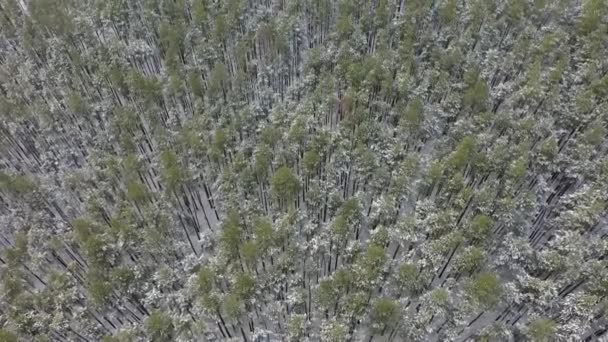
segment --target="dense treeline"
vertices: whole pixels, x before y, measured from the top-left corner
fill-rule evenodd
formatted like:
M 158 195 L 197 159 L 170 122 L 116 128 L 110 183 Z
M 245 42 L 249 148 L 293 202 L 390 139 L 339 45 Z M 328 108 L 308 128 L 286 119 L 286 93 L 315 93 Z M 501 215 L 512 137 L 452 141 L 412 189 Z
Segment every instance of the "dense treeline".
M 601 0 L 413 0 L 25 0 L 0 1 L 0 341 L 192 341 L 196 340 L 291 341 L 588 341 L 606 338 L 608 300 L 608 157 L 608 4 Z

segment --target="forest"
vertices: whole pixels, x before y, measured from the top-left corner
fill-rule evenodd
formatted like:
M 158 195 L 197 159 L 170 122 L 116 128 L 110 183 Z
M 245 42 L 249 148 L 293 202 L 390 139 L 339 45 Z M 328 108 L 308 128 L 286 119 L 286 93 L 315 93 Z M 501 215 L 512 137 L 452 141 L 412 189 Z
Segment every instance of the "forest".
M 303 342 L 496 341 L 608 341 L 608 2 L 603 0 L 0 0 L 0 341 L 152 342 L 190 341 Z

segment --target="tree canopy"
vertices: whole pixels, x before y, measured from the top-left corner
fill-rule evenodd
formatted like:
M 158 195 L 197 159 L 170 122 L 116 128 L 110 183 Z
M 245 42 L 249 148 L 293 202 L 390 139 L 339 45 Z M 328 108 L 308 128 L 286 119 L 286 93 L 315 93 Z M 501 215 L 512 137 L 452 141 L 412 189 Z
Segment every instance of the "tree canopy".
M 608 3 L 604 0 L 565 1 L 529 0 L 87 0 L 2 0 L 0 8 L 0 341 L 470 341 L 598 341 L 607 339 L 608 233 Z

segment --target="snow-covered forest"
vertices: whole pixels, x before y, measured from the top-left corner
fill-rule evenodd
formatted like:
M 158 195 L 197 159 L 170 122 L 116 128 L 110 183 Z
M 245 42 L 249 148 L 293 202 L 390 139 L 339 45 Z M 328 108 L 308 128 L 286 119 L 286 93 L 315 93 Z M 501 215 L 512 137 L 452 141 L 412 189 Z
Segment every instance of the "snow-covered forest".
M 107 341 L 326 341 L 607 341 L 608 332 L 608 1 L 599 0 L 0 0 L 0 341 Z

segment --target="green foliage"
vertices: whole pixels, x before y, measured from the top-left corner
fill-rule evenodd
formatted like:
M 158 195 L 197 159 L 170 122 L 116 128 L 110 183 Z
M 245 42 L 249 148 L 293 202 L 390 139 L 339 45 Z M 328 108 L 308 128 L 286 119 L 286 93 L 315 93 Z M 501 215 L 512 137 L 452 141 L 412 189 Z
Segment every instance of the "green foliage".
M 4 191 L 20 196 L 33 192 L 36 188 L 35 183 L 28 177 L 24 175 L 11 175 L 0 171 L 0 190 Z
M 2 287 L 2 293 L 7 302 L 11 303 L 17 301 L 19 297 L 23 292 L 25 288 L 24 283 L 21 277 L 23 275 L 16 269 L 7 269 L 2 271 L 0 279 Z
M 351 17 L 346 10 L 348 5 L 346 2 L 342 1 L 340 5 L 341 5 L 342 10 L 340 11 L 340 15 L 337 21 L 336 27 L 338 35 L 341 40 L 345 40 L 349 37 L 352 32 L 353 28 Z
M 590 91 L 582 91 L 582 92 L 578 94 L 575 100 L 577 108 L 580 112 L 582 112 L 586 113 L 592 111 L 594 106 L 593 99 L 593 93 Z M 571 125 L 575 125 L 575 122 L 572 122 Z
M 271 223 L 268 219 L 260 217 L 255 220 L 254 232 L 255 236 L 255 242 L 259 249 L 262 253 L 266 253 L 270 247 L 274 245 L 275 239 L 275 233 L 272 227 Z
M 242 309 L 241 306 L 241 300 L 239 295 L 235 294 L 230 294 L 224 298 L 223 307 L 226 314 L 228 318 L 233 319 L 237 319 L 240 315 Z
M 489 233 L 493 223 L 491 218 L 485 215 L 481 214 L 476 216 L 471 220 L 470 227 L 470 236 L 472 240 L 477 241 L 483 241 L 487 237 Z
M 177 66 L 174 66 L 169 72 L 169 93 L 174 95 L 178 95 L 181 93 L 182 89 L 183 81 L 181 71 L 179 71 Z M 174 63 L 177 64 L 177 62 Z
M 296 314 L 291 316 L 288 322 L 288 332 L 290 341 L 300 341 L 304 336 L 306 322 L 306 318 L 304 315 L 300 315 Z
M 588 145 L 596 146 L 602 143 L 605 138 L 607 133 L 607 129 L 600 124 L 595 124 L 591 127 L 586 130 L 584 134 L 583 139 Z
M 317 151 L 313 149 L 309 150 L 304 153 L 303 161 L 304 167 L 308 175 L 312 175 L 315 171 L 319 164 L 320 158 L 320 157 Z
M 151 313 L 151 315 L 147 318 L 145 322 L 146 332 L 150 341 L 159 342 L 169 342 L 174 340 L 174 325 L 171 317 L 167 314 L 158 310 Z
M 0 341 L 5 342 L 18 342 L 19 340 L 17 335 L 9 331 L 4 329 L 0 329 Z
M 272 156 L 270 151 L 267 146 L 262 146 L 255 155 L 255 162 L 254 167 L 255 173 L 259 179 L 263 179 L 267 176 L 268 170 L 272 160 Z
M 115 124 L 120 131 L 135 131 L 138 126 L 138 117 L 136 113 L 132 108 L 126 107 L 119 107 L 114 110 L 115 120 Z M 138 158 L 134 155 L 129 155 L 129 159 Z M 125 160 L 125 164 L 127 163 Z
M 496 306 L 500 301 L 503 290 L 499 279 L 494 273 L 481 273 L 472 280 L 469 283 L 466 290 L 468 295 L 473 301 L 476 304 L 483 308 L 490 309 Z
M 592 83 L 591 90 L 594 95 L 598 97 L 604 97 L 608 95 L 608 75 L 606 75 Z
M 345 240 L 349 231 L 349 225 L 346 219 L 341 215 L 336 217 L 331 226 L 331 230 L 332 234 L 336 240 L 342 243 L 343 240 Z
M 377 166 L 377 162 L 376 157 L 373 153 L 368 147 L 364 145 L 359 145 L 355 151 L 356 164 L 360 169 L 362 173 L 368 175 L 372 175 L 378 171 Z
M 106 268 L 110 265 L 110 255 L 109 242 L 106 236 L 99 235 L 90 236 L 90 237 L 82 243 L 82 247 L 88 260 L 93 267 Z
M 328 308 L 332 306 L 335 302 L 339 294 L 338 290 L 335 285 L 332 279 L 324 279 L 319 282 L 319 286 L 317 290 L 317 299 L 320 306 L 324 308 Z
M 217 63 L 214 67 L 212 71 L 211 78 L 209 82 L 209 86 L 208 89 L 209 93 L 212 97 L 217 96 L 222 92 L 225 91 L 229 77 L 227 69 L 225 65 Z
M 228 32 L 229 29 L 225 15 L 219 15 L 215 17 L 214 28 L 215 28 L 214 33 L 214 38 L 215 38 L 217 42 L 221 44 L 225 42 L 228 37 L 229 31 Z M 225 66 L 224 69 L 225 71 Z
M 599 28 L 602 22 L 602 14 L 605 8 L 606 8 L 606 4 L 601 0 L 586 0 L 584 2 L 582 14 L 579 21 L 578 26 L 580 32 L 586 35 L 591 33 Z
M 406 158 L 400 165 L 395 176 L 394 183 L 394 190 L 397 196 L 401 196 L 408 192 L 408 188 L 413 178 L 416 174 L 419 169 L 420 163 L 419 157 L 414 154 L 409 154 Z
M 27 233 L 23 232 L 19 232 L 15 234 L 13 246 L 4 250 L 5 262 L 10 267 L 16 267 L 20 264 L 24 263 L 28 256 Z
M 112 66 L 108 72 L 108 75 L 109 79 L 113 86 L 117 87 L 119 90 L 124 91 L 127 89 L 127 84 L 124 72 L 120 67 L 116 66 Z
M 470 161 L 475 151 L 475 147 L 476 143 L 474 137 L 468 136 L 461 140 L 459 144 L 451 155 L 447 162 L 451 169 L 456 170 L 460 170 L 464 168 Z
M 507 172 L 508 177 L 515 182 L 520 180 L 526 175 L 528 164 L 527 158 L 523 157 L 520 157 L 511 163 Z
M 367 294 L 363 292 L 356 292 L 354 293 L 346 294 L 344 300 L 344 309 L 346 313 L 352 317 L 361 317 L 365 313 L 369 306 L 367 299 Z
M 472 71 L 465 75 L 465 82 L 467 82 L 467 87 L 464 94 L 463 99 L 463 105 L 471 109 L 474 114 L 481 112 L 486 108 L 489 96 L 489 91 L 487 85 L 485 81 L 479 77 L 479 75 L 476 71 Z
M 428 169 L 427 173 L 425 177 L 425 181 L 427 185 L 432 185 L 439 181 L 442 177 L 445 170 L 445 164 L 439 161 L 435 161 Z
M 177 0 L 171 1 L 162 2 L 161 6 L 161 12 L 173 21 L 173 22 L 180 23 L 184 20 L 183 15 L 185 7 L 185 0 Z
M 363 272 L 362 277 L 367 281 L 373 281 L 379 276 L 382 269 L 386 260 L 385 252 L 383 247 L 373 244 L 367 247 L 367 249 L 361 260 L 362 272 Z
M 544 318 L 539 318 L 529 323 L 528 328 L 528 335 L 533 341 L 544 342 L 552 341 L 554 337 L 556 330 L 556 324 L 553 320 Z
M 133 271 L 127 267 L 118 267 L 113 269 L 112 270 L 110 276 L 111 282 L 113 286 L 122 291 L 126 291 L 131 284 L 135 281 L 135 275 Z
M 213 293 L 208 293 L 210 294 L 205 294 L 201 296 L 200 303 L 202 307 L 206 310 L 206 312 L 214 314 L 221 308 L 221 301 L 217 294 Z
M 127 183 L 127 198 L 137 203 L 140 203 L 144 201 L 148 198 L 148 193 L 147 189 L 141 182 L 137 181 L 132 181 Z
M 371 234 L 370 240 L 373 245 L 382 246 L 386 246 L 389 242 L 389 234 L 387 228 L 383 226 L 380 226 L 373 231 L 372 232 L 372 236 Z
M 361 207 L 359 201 L 356 197 L 351 197 L 343 203 L 338 212 L 339 215 L 344 217 L 348 222 L 353 223 L 361 218 Z
M 140 98 L 147 104 L 158 103 L 162 98 L 162 87 L 160 83 L 156 77 L 148 77 L 133 69 L 128 76 L 128 81 L 129 87 L 135 95 L 136 95 Z
M 66 35 L 73 31 L 75 23 L 73 22 L 73 18 L 69 12 L 69 1 L 61 0 L 63 1 L 53 0 L 35 0 L 28 2 L 29 10 L 34 21 L 51 32 L 58 35 Z
M 225 151 L 229 141 L 229 139 L 226 133 L 226 130 L 221 128 L 216 130 L 214 134 L 212 147 L 211 151 L 211 155 L 215 161 L 220 162 L 223 160 Z
M 241 250 L 242 255 L 245 262 L 250 265 L 255 265 L 258 253 L 258 249 L 256 243 L 253 241 L 245 241 L 241 246 L 240 250 Z
M 254 295 L 256 282 L 254 278 L 250 275 L 245 273 L 237 274 L 234 284 L 234 290 L 235 294 L 239 296 L 240 299 L 246 300 L 250 299 Z
M 542 144 L 540 150 L 541 155 L 545 158 L 549 160 L 553 159 L 557 152 L 558 152 L 558 148 L 557 139 L 556 140 L 553 136 L 549 136 Z
M 440 8 L 439 13 L 440 19 L 443 25 L 451 25 L 454 21 L 456 18 L 456 7 L 457 3 L 456 0 L 448 0 L 444 1 L 443 6 Z
M 294 144 L 298 145 L 303 144 L 307 136 L 307 132 L 306 128 L 305 123 L 302 117 L 298 116 L 290 127 L 288 135 L 289 140 Z
M 377 28 L 381 28 L 385 27 L 388 23 L 389 17 L 390 16 L 388 0 L 379 0 L 377 4 L 374 20 Z
M 167 69 L 171 72 L 177 71 L 179 67 L 179 60 L 178 55 L 182 47 L 185 33 L 183 25 L 180 23 L 174 23 L 164 22 L 160 24 L 159 32 L 161 46 L 163 46 L 165 50 L 165 60 L 167 64 Z
M 321 341 L 326 342 L 342 342 L 347 340 L 348 333 L 348 329 L 346 325 L 340 322 L 336 321 L 332 321 L 323 326 L 322 329 Z
M 169 191 L 173 191 L 177 189 L 185 180 L 186 176 L 179 163 L 177 156 L 173 151 L 169 150 L 164 150 L 160 156 L 160 160 L 162 175 L 163 180 Z
M 265 335 L 300 341 L 393 340 L 572 340 L 596 333 L 580 322 L 607 311 L 606 243 L 599 236 L 606 211 L 608 160 L 606 156 L 608 77 L 605 64 L 608 5 L 605 0 L 564 1 L 530 0 L 485 1 L 429 0 L 290 0 L 255 2 L 244 0 L 3 0 L 0 5 L 0 154 L 0 213 L 3 232 L 0 241 L 0 340 L 177 341 L 212 339 L 254 340 Z M 502 299 L 523 301 L 528 313 L 508 324 L 483 317 L 467 327 L 470 318 L 488 310 L 499 311 Z M 509 265 L 518 269 L 513 285 L 507 280 Z M 564 287 L 576 286 L 576 295 L 562 298 Z M 573 314 L 554 316 L 564 306 Z
M 348 292 L 348 291 L 354 283 L 355 279 L 354 273 L 349 269 L 341 268 L 334 273 L 333 281 L 335 285 L 340 291 L 342 293 Z
M 209 267 L 203 267 L 198 271 L 196 280 L 199 292 L 202 294 L 207 294 L 211 292 L 214 288 L 215 278 L 215 274 L 213 270 Z
M 272 190 L 275 195 L 279 200 L 288 202 L 294 200 L 297 195 L 300 188 L 300 183 L 298 179 L 291 169 L 287 167 L 283 166 L 278 169 L 275 173 L 272 179 Z
M 193 94 L 201 98 L 204 96 L 204 92 L 203 85 L 201 80 L 199 71 L 195 70 L 192 70 L 188 75 L 188 81 L 189 87 Z
M 386 298 L 382 298 L 375 301 L 373 305 L 372 316 L 372 321 L 379 326 L 379 330 L 381 331 L 396 324 L 399 317 L 399 307 L 397 303 L 393 300 Z
M 465 250 L 458 258 L 455 262 L 457 270 L 460 272 L 470 273 L 481 267 L 485 262 L 486 258 L 484 250 L 480 248 L 476 247 L 472 247 Z
M 193 21 L 197 24 L 195 25 L 201 26 L 205 24 L 208 18 L 208 10 L 207 1 L 205 0 L 200 0 L 202 1 L 197 1 L 193 2 L 193 7 L 192 11 Z
M 89 283 L 88 290 L 89 298 L 94 306 L 103 306 L 109 304 L 111 297 L 112 291 L 112 287 L 110 283 L 97 275 L 89 274 Z
M 88 107 L 85 101 L 82 97 L 82 96 L 75 92 L 74 92 L 69 95 L 68 100 L 68 106 L 72 112 L 78 114 L 82 114 L 88 111 Z
M 527 10 L 526 5 L 526 1 L 522 0 L 510 0 L 508 3 L 507 13 L 509 21 L 515 23 L 519 22 L 526 11 Z
M 432 290 L 430 298 L 432 303 L 440 307 L 444 307 L 448 305 L 449 301 L 449 292 L 447 289 L 443 288 L 438 288 L 434 290 Z
M 406 263 L 399 266 L 396 273 L 396 284 L 399 289 L 407 293 L 416 294 L 422 289 L 423 283 L 419 278 L 419 270 L 414 264 L 410 264 Z
M 262 131 L 260 135 L 260 141 L 262 142 L 269 147 L 274 147 L 280 139 L 281 137 L 281 133 L 277 128 L 270 126 L 266 126 Z
M 224 250 L 227 254 L 228 258 L 234 260 L 238 255 L 238 249 L 242 236 L 242 230 L 239 216 L 237 211 L 233 209 L 230 209 L 227 218 L 223 225 L 220 239 L 222 246 Z

